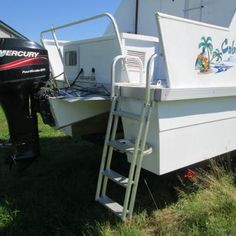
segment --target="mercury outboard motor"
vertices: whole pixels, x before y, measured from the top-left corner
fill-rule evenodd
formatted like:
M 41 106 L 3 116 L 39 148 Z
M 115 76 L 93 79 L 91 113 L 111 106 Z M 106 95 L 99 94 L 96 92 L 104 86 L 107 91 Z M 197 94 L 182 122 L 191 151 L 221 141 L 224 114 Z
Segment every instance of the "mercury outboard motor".
M 0 103 L 4 111 L 8 124 L 10 140 L 14 148 L 14 152 L 11 158 L 15 161 L 32 160 L 36 158 L 40 155 L 39 140 L 36 110 L 34 95 L 36 94 L 49 78 L 49 64 L 47 51 L 38 44 L 31 41 L 19 39 L 7 38 L 0 38 Z M 0 133 L 1 131 L 1 123 L 0 125 Z

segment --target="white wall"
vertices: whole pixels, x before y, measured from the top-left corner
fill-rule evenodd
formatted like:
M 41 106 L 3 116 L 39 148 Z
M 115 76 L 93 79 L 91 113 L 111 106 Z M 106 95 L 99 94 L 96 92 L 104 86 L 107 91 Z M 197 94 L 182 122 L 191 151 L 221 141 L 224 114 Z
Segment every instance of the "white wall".
M 188 4 L 190 9 L 192 8 L 192 10 L 188 11 L 186 11 L 186 18 L 197 20 L 207 23 L 213 24 L 225 27 L 228 27 L 230 23 L 236 9 L 236 1 L 234 0 L 190 0 L 186 1 L 186 8 L 188 8 Z M 202 5 L 201 4 L 205 7 L 201 8 L 197 8 Z
M 183 12 L 184 4 L 185 0 L 174 0 L 176 1 L 168 0 L 139 0 L 139 10 L 138 29 L 138 33 L 146 35 L 157 36 L 157 30 L 155 16 L 155 12 L 159 11 L 171 14 L 178 16 L 183 16 Z M 119 28 L 121 32 L 129 32 L 134 33 L 135 29 L 135 18 L 136 0 L 123 0 L 115 13 L 115 17 L 117 21 Z M 111 33 L 111 28 L 109 25 L 105 32 L 105 34 Z
M 236 87 L 236 82 L 235 78 L 236 72 L 236 56 L 234 44 L 236 36 L 236 16 L 229 30 L 225 28 L 209 25 L 203 23 L 192 21 L 163 14 L 158 14 L 158 20 L 161 33 L 161 44 L 164 54 L 168 73 L 169 85 L 172 88 L 184 88 L 223 87 Z M 210 37 L 212 47 L 212 51 L 209 50 L 206 57 L 209 64 L 209 68 L 199 67 L 196 63 L 202 50 L 199 46 L 204 37 Z M 217 61 L 213 54 L 216 49 L 221 53 L 221 62 Z M 226 38 L 228 43 L 224 44 L 224 43 Z M 227 49 L 223 51 L 223 47 Z
M 214 24 L 226 27 L 228 27 L 236 9 L 236 0 L 170 0 L 139 0 L 139 9 L 138 32 L 140 34 L 155 36 L 158 36 L 155 16 L 155 12 L 159 11 L 168 14 L 176 16 L 184 17 L 195 20 L 200 20 L 206 23 Z M 123 0 L 115 13 L 115 17 L 117 21 L 119 28 L 121 32 L 130 32 L 134 33 L 135 25 L 135 10 L 136 0 Z M 110 26 L 108 26 L 104 34 L 109 34 L 112 32 Z M 204 7 L 201 9 L 200 7 L 202 3 Z M 184 9 L 191 9 L 187 11 Z
M 168 0 L 146 0 L 144 1 L 140 1 L 139 8 L 138 32 L 140 34 L 156 36 L 158 35 L 156 23 L 155 12 L 160 11 L 164 13 L 165 13 L 177 16 L 182 16 L 183 18 L 183 12 L 185 0 L 174 0 L 176 1 Z
M 127 32 L 125 33 L 131 32 L 129 33 L 134 33 L 135 23 L 135 0 L 122 0 L 120 4 L 116 11 L 115 15 L 114 15 L 116 20 L 118 24 L 119 30 L 122 32 Z M 104 34 L 111 34 L 113 30 L 114 29 L 110 26 L 112 25 L 108 25 L 107 29 L 106 29 Z

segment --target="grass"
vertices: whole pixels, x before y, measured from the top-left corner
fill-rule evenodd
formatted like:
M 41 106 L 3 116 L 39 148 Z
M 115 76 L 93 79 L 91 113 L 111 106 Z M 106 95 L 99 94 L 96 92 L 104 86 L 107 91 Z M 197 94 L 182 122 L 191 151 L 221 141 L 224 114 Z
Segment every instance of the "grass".
M 100 234 L 108 236 L 119 235 L 143 235 L 181 235 L 218 236 L 236 235 L 236 194 L 235 179 L 232 173 L 227 173 L 220 168 L 220 174 L 201 172 L 200 174 L 193 182 L 193 184 L 198 189 L 190 194 L 182 191 L 180 193 L 180 198 L 177 203 L 175 203 L 161 210 L 154 211 L 150 214 L 143 213 L 135 216 L 133 221 L 113 226 L 111 224 L 100 226 Z
M 112 225 L 111 224 L 100 226 L 100 235 L 112 236 L 115 235 L 128 235 L 132 236 L 137 235 L 188 235 L 209 236 L 236 235 L 236 196 L 235 179 L 233 174 L 217 164 L 213 163 L 211 172 L 206 172 L 202 170 L 199 170 L 199 175 L 188 184 L 188 188 L 184 188 L 184 191 L 179 189 L 179 200 L 163 209 L 155 210 L 150 214 L 144 212 L 135 216 L 134 220 L 124 224 Z M 191 192 L 187 190 L 191 186 Z
M 65 136 L 60 132 L 42 124 L 41 119 L 39 123 L 41 148 L 41 158 L 25 170 L 18 164 L 10 170 L 4 158 L 9 155 L 9 150 L 0 150 L 0 235 L 13 236 L 33 235 L 38 236 L 44 235 L 49 236 L 92 235 L 115 236 L 172 235 L 236 235 L 236 192 L 234 175 L 230 172 L 222 170 L 218 165 L 214 165 L 212 172 L 202 172 L 191 182 L 185 182 L 179 181 L 178 176 L 181 172 L 168 174 L 163 176 L 157 176 L 142 170 L 137 196 L 134 219 L 124 223 L 94 201 L 98 173 L 104 136 L 95 137 L 96 143 L 81 138 L 75 140 Z M 8 139 L 8 131 L 4 115 L 0 109 L 0 139 Z M 112 164 L 124 172 L 128 170 L 126 161 L 118 156 L 118 161 Z M 109 190 L 118 201 L 122 191 L 112 184 Z M 151 197 L 148 188 L 152 193 Z
M 190 194 L 181 193 L 181 199 L 174 205 L 160 212 L 155 212 L 155 218 L 159 226 L 159 232 L 166 234 L 170 232 L 173 235 L 235 235 L 236 231 L 236 189 L 234 185 L 234 176 L 230 173 L 223 171 L 221 167 L 219 169 L 215 163 L 213 169 L 218 171 L 210 174 L 207 172 L 201 172 L 199 177 L 194 182 L 198 189 L 198 191 Z

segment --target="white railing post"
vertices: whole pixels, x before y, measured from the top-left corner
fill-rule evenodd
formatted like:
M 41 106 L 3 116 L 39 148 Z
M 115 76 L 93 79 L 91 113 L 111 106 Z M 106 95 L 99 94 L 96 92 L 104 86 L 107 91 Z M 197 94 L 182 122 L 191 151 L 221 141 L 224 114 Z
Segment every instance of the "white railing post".
M 140 76 L 139 80 L 141 84 L 142 80 L 143 74 L 143 65 L 142 61 L 139 57 L 129 56 L 120 55 L 116 56 L 113 60 L 111 70 L 111 99 L 115 94 L 115 85 L 116 79 L 115 81 L 116 71 L 116 66 L 118 61 L 121 60 L 127 60 L 129 58 L 135 59 L 138 63 L 140 68 Z M 126 63 L 126 62 L 127 61 L 123 62 Z M 128 71 L 127 72 L 128 74 Z
M 57 49 L 61 60 L 63 65 L 63 71 L 64 69 L 64 64 L 63 55 L 59 46 L 57 38 L 55 32 L 54 28 L 52 28 L 51 31 L 51 33 L 55 43 Z M 65 73 L 64 74 L 64 80 L 68 87 L 70 87 L 70 84 Z
M 123 55 L 120 55 L 116 56 L 113 60 L 111 70 L 111 91 L 110 95 L 112 99 L 113 98 L 115 94 L 115 82 L 116 70 L 115 72 L 117 62 L 122 59 L 125 59 L 125 56 Z
M 150 91 L 151 79 L 150 70 L 151 72 L 151 67 L 153 64 L 154 59 L 158 56 L 157 55 L 156 53 L 152 55 L 149 60 L 147 65 L 146 80 L 146 84 L 145 99 L 145 104 L 148 105 L 150 104 Z

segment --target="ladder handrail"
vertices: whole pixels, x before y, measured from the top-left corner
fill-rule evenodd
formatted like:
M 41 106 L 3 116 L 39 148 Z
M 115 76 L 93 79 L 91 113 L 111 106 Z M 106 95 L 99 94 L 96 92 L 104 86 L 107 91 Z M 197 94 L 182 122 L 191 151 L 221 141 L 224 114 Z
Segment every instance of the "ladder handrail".
M 146 79 L 146 83 L 145 98 L 145 104 L 148 105 L 150 104 L 150 92 L 151 78 L 150 74 L 151 66 L 154 60 L 157 56 L 157 53 L 154 54 L 150 57 L 148 62 L 147 65 Z
M 117 63 L 120 60 L 127 60 L 125 59 L 131 58 L 135 59 L 139 63 L 140 71 L 140 80 L 142 79 L 143 71 L 143 65 L 142 60 L 138 57 L 131 56 L 117 55 L 113 60 L 112 64 L 111 79 L 111 96 L 112 98 L 115 94 L 114 95 L 115 77 L 115 71 Z M 152 64 L 155 58 L 158 56 L 156 52 L 155 54 L 154 54 L 150 57 L 148 62 L 147 65 L 146 80 L 145 99 L 145 104 L 150 104 L 150 91 L 151 79 L 150 72 Z
M 114 17 L 109 13 L 104 13 L 91 17 L 83 19 L 73 22 L 56 27 L 55 27 L 42 31 L 40 35 L 42 44 L 44 45 L 43 40 L 43 36 L 46 32 L 47 33 L 51 32 L 56 46 L 62 62 L 62 63 L 64 67 L 64 63 L 63 59 L 55 33 L 55 31 L 61 29 L 66 28 L 72 26 L 90 21 L 96 20 L 97 19 L 106 17 L 111 21 L 115 34 L 116 38 L 118 42 L 119 50 L 122 55 L 124 55 L 124 49 L 123 49 L 121 37 L 119 31 L 118 26 Z M 66 83 L 69 84 L 69 83 L 65 76 L 64 78 Z
M 124 60 L 124 63 L 126 63 L 126 60 L 129 58 L 131 58 L 137 61 L 139 65 L 140 78 L 140 82 L 142 81 L 143 71 L 143 64 L 142 60 L 138 57 L 132 56 L 119 55 L 117 56 L 113 59 L 111 70 L 111 97 L 114 97 L 115 93 L 115 88 L 114 90 L 115 84 L 116 68 L 117 62 L 120 60 Z M 128 74 L 128 71 L 127 72 Z

